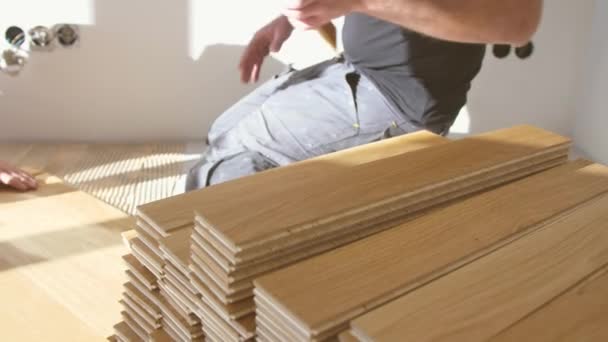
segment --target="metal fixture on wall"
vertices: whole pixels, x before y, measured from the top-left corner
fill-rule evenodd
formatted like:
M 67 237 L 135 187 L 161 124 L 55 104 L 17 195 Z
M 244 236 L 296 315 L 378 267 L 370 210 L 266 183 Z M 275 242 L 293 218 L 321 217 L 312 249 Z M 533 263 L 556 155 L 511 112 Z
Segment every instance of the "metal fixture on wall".
M 22 70 L 25 65 L 27 58 L 27 54 L 23 51 L 18 50 L 13 48 L 8 49 L 3 51 L 0 60 L 0 70 L 7 74 L 12 76 L 16 76 Z
M 15 47 L 20 47 L 25 41 L 25 32 L 19 27 L 15 26 L 11 26 L 6 30 L 5 35 L 5 39 L 8 44 Z
M 78 41 L 79 37 L 78 30 L 76 26 L 67 24 L 63 24 L 55 26 L 55 32 L 58 41 L 62 46 L 66 47 L 70 47 L 74 45 Z
M 44 26 L 37 26 L 31 29 L 30 29 L 28 33 L 30 38 L 31 46 L 34 50 L 37 49 L 42 49 L 47 50 L 53 47 L 52 46 L 54 35 L 53 31 L 48 28 Z
M 12 26 L 7 29 L 5 33 L 5 40 L 9 47 L 3 48 L 0 57 L 0 71 L 13 76 L 18 75 L 25 65 L 29 57 L 31 51 L 52 51 L 56 45 L 55 38 L 62 47 L 73 47 L 79 40 L 78 26 L 67 24 L 60 24 L 53 27 L 52 29 L 44 26 L 36 26 L 30 29 L 27 33 L 21 28 L 16 26 Z M 29 44 L 24 44 L 27 40 Z

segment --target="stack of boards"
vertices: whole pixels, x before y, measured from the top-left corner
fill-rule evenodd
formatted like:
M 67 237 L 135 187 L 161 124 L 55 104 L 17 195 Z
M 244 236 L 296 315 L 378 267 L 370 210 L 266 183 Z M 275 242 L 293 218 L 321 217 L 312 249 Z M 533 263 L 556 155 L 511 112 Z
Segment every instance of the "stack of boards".
M 134 322 L 132 314 L 117 326 L 116 333 L 120 339 L 155 340 L 166 338 L 183 340 L 244 341 L 256 338 L 263 341 L 324 340 L 335 338 L 376 340 L 374 323 L 349 331 L 350 322 L 395 303 L 414 290 L 501 248 L 546 225 L 549 221 L 590 201 L 608 191 L 608 176 L 602 166 L 581 162 L 566 163 L 570 143 L 567 139 L 533 127 L 521 126 L 451 142 L 425 131 L 331 154 L 156 202 L 139 207 L 137 233 L 131 240 L 133 256 L 129 258 L 130 283 L 140 285 L 140 311 L 150 314 Z M 556 193 L 556 200 L 547 201 L 547 195 Z M 392 312 L 377 314 L 397 316 Z

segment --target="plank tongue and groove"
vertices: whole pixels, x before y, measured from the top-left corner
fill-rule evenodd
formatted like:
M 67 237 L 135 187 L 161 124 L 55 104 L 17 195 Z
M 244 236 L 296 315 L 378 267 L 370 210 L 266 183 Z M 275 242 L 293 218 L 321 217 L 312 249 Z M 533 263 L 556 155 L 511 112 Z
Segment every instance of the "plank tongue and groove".
M 180 288 L 176 282 L 173 287 L 168 285 L 170 280 L 180 279 L 167 274 L 170 263 L 186 277 L 190 277 L 188 266 L 190 262 L 190 238 L 194 216 L 194 207 L 198 204 L 193 199 L 193 192 L 140 207 L 138 213 L 138 238 L 133 240 L 134 251 L 144 264 L 153 271 L 152 277 L 160 279 L 164 278 L 160 288 L 168 294 L 172 288 Z M 359 164 L 446 142 L 446 139 L 427 132 L 422 132 L 335 153 L 256 175 L 256 182 L 236 180 L 237 186 L 218 185 L 220 190 L 225 187 L 230 191 L 242 190 L 241 182 L 252 190 L 265 185 L 271 186 L 275 184 L 277 177 L 286 182 L 297 181 L 302 178 L 320 176 Z M 202 291 L 203 298 L 210 306 L 206 312 L 215 311 L 212 318 L 206 318 L 207 322 L 211 320 L 214 327 L 224 327 L 213 332 L 207 327 L 202 327 L 212 334 L 239 339 L 252 338 L 254 330 L 252 314 L 254 309 L 251 289 L 248 301 L 232 304 L 223 304 L 209 291 Z M 196 289 L 206 289 L 204 285 L 191 278 L 191 283 L 200 285 Z M 176 291 L 172 297 L 178 301 L 180 293 Z M 200 318 L 205 321 L 204 314 Z M 212 190 L 219 193 L 223 191 Z
M 488 340 L 496 342 L 521 341 L 532 340 L 536 342 L 563 341 L 572 341 L 601 342 L 608 341 L 608 265 L 603 268 L 551 302 Z
M 232 260 L 224 250 L 221 242 L 214 238 L 212 233 L 197 224 L 196 234 L 193 235 L 193 252 L 199 251 L 207 255 L 204 260 L 210 259 L 209 265 L 213 264 L 223 269 L 226 274 L 229 283 L 241 281 L 245 279 L 254 277 L 275 269 L 352 242 L 394 226 L 409 220 L 428 211 L 463 197 L 463 193 L 475 193 L 528 176 L 532 174 L 566 163 L 566 155 L 562 155 L 557 158 L 553 158 L 545 162 L 535 163 L 529 163 L 501 176 L 490 177 L 483 180 L 479 179 L 475 184 L 471 184 L 463 191 L 453 191 L 438 198 L 423 200 L 402 211 L 397 211 L 377 218 L 360 220 L 350 219 L 323 230 L 320 238 L 317 231 L 310 236 L 316 240 L 307 241 L 295 240 L 284 242 L 275 246 L 271 245 L 248 254 L 247 258 L 253 258 L 253 260 L 232 264 Z M 347 231 L 336 229 L 341 227 L 348 227 Z
M 600 165 L 590 165 L 585 161 L 576 161 L 459 202 L 384 232 L 259 278 L 255 281 L 256 296 L 276 304 L 282 310 L 275 310 L 277 318 L 285 322 L 292 322 L 293 329 L 301 334 L 302 339 L 334 336 L 342 330 L 346 329 L 348 321 L 476 258 L 487 253 L 532 228 L 561 213 L 608 191 L 608 168 Z
M 448 142 L 448 140 L 429 132 L 418 132 L 386 140 L 337 152 L 292 164 L 284 167 L 272 169 L 255 175 L 255 179 L 246 177 L 213 186 L 204 190 L 190 192 L 147 204 L 138 208 L 138 215 L 151 223 L 158 233 L 166 236 L 169 232 L 192 224 L 194 210 L 211 197 L 215 201 L 219 198 L 228 199 L 237 198 L 245 192 L 255 192 L 262 188 L 277 186 L 277 178 L 283 184 L 295 183 L 311 177 L 317 178 L 361 164 Z
M 353 334 L 362 341 L 484 341 L 520 320 L 566 290 L 608 263 L 608 196 L 602 196 L 561 219 L 534 232 L 414 292 L 400 298 L 351 322 Z
M 199 192 L 197 213 L 200 220 L 220 238 L 235 255 L 248 249 L 263 248 L 264 244 L 280 238 L 289 238 L 308 230 L 320 229 L 334 221 L 363 214 L 382 216 L 398 209 L 408 199 L 430 194 L 441 196 L 441 191 L 449 191 L 454 187 L 467 187 L 467 182 L 526 160 L 532 160 L 548 153 L 562 151 L 569 145 L 569 139 L 532 127 L 522 126 L 489 133 L 391 157 L 345 169 L 332 176 L 312 177 L 299 182 L 283 183 L 279 186 L 257 187 L 255 191 L 238 191 L 238 196 L 228 197 L 231 201 L 219 201 L 217 195 L 203 190 Z M 239 215 L 234 215 L 235 208 L 239 208 Z

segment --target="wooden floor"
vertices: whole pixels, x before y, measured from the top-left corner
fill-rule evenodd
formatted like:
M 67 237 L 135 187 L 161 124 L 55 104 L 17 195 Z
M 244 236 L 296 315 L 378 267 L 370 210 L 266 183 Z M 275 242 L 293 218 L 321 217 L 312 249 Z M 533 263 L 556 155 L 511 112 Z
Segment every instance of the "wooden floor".
M 186 153 L 187 144 L 96 145 L 82 144 L 44 145 L 40 144 L 0 144 L 0 158 L 35 172 L 40 183 L 38 191 L 21 193 L 0 187 L 0 302 L 2 306 L 0 317 L 3 341 L 65 341 L 101 341 L 113 334 L 113 325 L 121 319 L 119 302 L 125 281 L 123 256 L 128 252 L 121 240 L 121 232 L 134 228 L 134 219 L 127 213 L 132 213 L 137 205 L 182 192 L 184 175 L 189 163 L 197 159 L 199 155 Z M 35 170 L 42 170 L 60 177 L 55 177 Z
M 201 143 L 191 142 L 186 143 L 113 144 L 0 144 L 0 160 L 6 160 L 23 167 L 42 170 L 62 178 L 66 183 L 94 196 L 115 207 L 131 215 L 135 214 L 135 208 L 140 205 L 184 192 L 185 172 L 200 157 Z

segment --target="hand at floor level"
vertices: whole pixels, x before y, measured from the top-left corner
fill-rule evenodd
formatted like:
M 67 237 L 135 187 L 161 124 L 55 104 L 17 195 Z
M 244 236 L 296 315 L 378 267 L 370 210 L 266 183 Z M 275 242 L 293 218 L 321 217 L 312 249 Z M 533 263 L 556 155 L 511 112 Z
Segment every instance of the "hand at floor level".
M 33 190 L 37 188 L 37 182 L 31 175 L 24 171 L 19 169 L 5 161 L 0 160 L 0 185 L 6 185 L 18 190 L 23 191 Z

